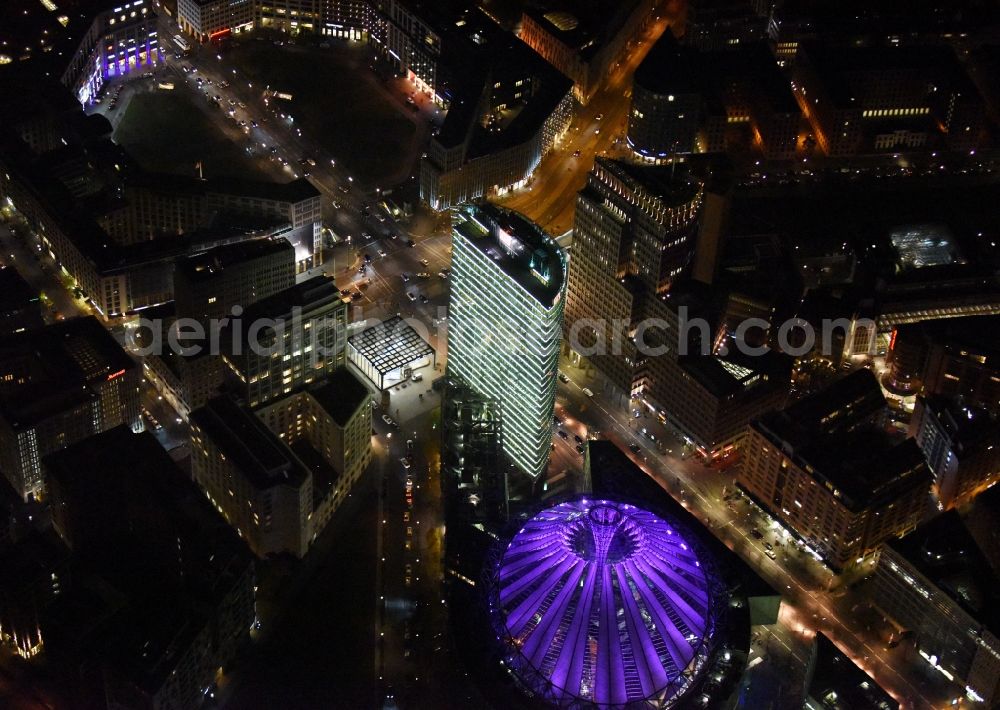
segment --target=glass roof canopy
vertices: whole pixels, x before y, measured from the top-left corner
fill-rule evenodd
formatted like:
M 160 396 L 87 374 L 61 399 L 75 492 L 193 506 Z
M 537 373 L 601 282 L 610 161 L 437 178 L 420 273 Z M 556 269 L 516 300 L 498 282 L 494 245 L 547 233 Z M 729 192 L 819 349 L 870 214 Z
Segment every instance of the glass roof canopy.
M 714 619 L 712 584 L 696 550 L 687 543 L 682 530 L 651 513 L 627 504 L 606 500 L 579 499 L 561 503 L 536 515 L 515 535 L 497 564 L 489 599 L 493 625 L 505 650 L 504 659 L 525 686 L 555 706 L 623 707 L 635 703 L 655 708 L 670 708 L 698 677 L 711 650 Z

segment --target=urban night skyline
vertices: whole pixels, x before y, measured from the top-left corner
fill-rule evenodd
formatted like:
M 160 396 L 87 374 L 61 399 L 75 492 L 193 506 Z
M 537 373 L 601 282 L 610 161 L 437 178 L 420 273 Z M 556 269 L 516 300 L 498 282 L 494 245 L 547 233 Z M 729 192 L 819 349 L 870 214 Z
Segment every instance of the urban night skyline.
M 1000 704 L 1000 154 L 1000 4 L 991 0 L 37 0 L 5 0 L 0 31 L 0 708 L 15 710 L 398 710 L 590 708 L 604 710 L 991 710 Z

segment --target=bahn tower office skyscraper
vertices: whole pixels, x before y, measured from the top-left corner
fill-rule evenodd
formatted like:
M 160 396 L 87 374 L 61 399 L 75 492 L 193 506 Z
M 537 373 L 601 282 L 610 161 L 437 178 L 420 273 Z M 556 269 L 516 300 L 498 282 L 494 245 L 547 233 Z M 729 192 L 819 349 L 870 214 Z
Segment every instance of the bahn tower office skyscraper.
M 465 208 L 458 216 L 454 227 L 452 287 L 448 336 L 448 373 L 461 377 L 470 388 L 503 404 L 503 450 L 518 468 L 535 478 L 544 472 L 549 458 L 565 296 L 567 261 L 561 248 L 538 226 L 512 212 L 490 205 Z

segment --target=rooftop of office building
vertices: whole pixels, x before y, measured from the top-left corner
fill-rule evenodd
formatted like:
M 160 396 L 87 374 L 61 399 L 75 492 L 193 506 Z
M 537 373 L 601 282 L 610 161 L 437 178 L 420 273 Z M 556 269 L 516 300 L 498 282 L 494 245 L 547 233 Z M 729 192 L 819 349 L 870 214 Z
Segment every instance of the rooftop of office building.
M 650 50 L 635 71 L 634 80 L 636 85 L 648 91 L 661 95 L 675 94 L 698 93 L 701 87 L 698 77 L 697 59 L 699 52 L 691 48 L 682 46 L 671 31 L 666 31 Z
M 90 386 L 113 380 L 138 366 L 94 317 L 83 317 L 63 321 L 40 328 L 0 337 L 0 369 L 4 378 L 0 385 L 0 412 L 9 425 L 15 428 L 28 427 L 69 408 L 87 401 L 94 396 Z
M 778 384 L 788 369 L 786 359 L 776 353 L 770 352 L 760 357 L 745 357 L 735 353 L 727 356 L 712 355 L 700 355 L 680 356 L 679 362 L 684 372 L 697 381 L 700 386 L 718 400 L 738 398 L 741 394 L 765 385 L 774 378 L 773 384 Z
M 943 318 L 926 320 L 899 326 L 898 331 L 900 335 L 915 333 L 927 344 L 943 345 L 952 350 L 967 353 L 977 359 L 979 363 L 987 367 L 1000 368 L 1000 316 L 971 316 L 959 318 Z
M 848 510 L 857 511 L 889 501 L 904 491 L 920 486 L 929 490 L 931 475 L 922 453 L 916 443 L 884 428 L 879 419 L 886 406 L 875 376 L 866 370 L 860 370 L 782 411 L 769 412 L 755 422 L 754 427 L 764 432 L 800 466 L 816 477 L 829 483 L 834 495 Z
M 243 315 L 242 323 L 248 324 L 255 318 L 276 318 L 282 316 L 291 316 L 294 308 L 301 308 L 304 314 L 327 305 L 344 305 L 338 288 L 332 278 L 322 274 L 313 277 L 261 300 L 246 309 Z
M 190 282 L 208 281 L 219 276 L 232 267 L 264 257 L 286 253 L 291 261 L 294 262 L 294 247 L 284 238 L 265 238 L 218 246 L 201 253 L 179 260 L 176 269 Z
M 460 71 L 451 72 L 454 76 L 450 108 L 434 141 L 447 148 L 467 142 L 467 160 L 523 143 L 536 133 L 572 88 L 572 82 L 511 33 L 496 34 L 495 28 L 487 50 L 480 59 L 465 64 Z M 505 85 L 512 85 L 519 81 L 526 83 L 521 100 L 509 102 L 505 109 L 495 114 L 482 112 L 483 100 Z
M 309 389 L 308 392 L 333 419 L 339 426 L 345 426 L 362 405 L 369 401 L 371 394 L 368 388 L 347 367 L 341 367 L 332 373 L 320 384 Z
M 558 40 L 587 60 L 597 53 L 610 39 L 614 37 L 625 23 L 637 4 L 637 0 L 548 0 L 524 10 L 528 15 Z
M 809 32 L 839 38 L 854 39 L 861 34 L 880 39 L 890 35 L 896 36 L 977 30 L 1000 23 L 1000 12 L 994 5 L 973 0 L 951 0 L 946 4 L 936 0 L 908 0 L 902 3 L 897 0 L 843 0 L 834 4 L 823 0 L 787 0 L 774 9 L 774 24 L 779 27 L 786 25 L 805 28 Z
M 808 697 L 819 703 L 828 710 L 898 710 L 899 704 L 862 669 L 836 647 L 825 634 L 820 633 L 815 636 L 814 663 L 811 667 L 812 673 L 807 690 Z M 807 702 L 807 707 L 813 706 Z
M 816 41 L 806 41 L 798 49 L 822 81 L 831 101 L 838 107 L 849 108 L 857 99 L 854 88 L 860 77 L 870 72 L 892 72 L 892 76 L 898 81 L 901 72 L 916 74 L 928 82 L 928 92 L 935 90 L 958 93 L 970 97 L 979 95 L 977 89 L 959 62 L 956 53 L 949 45 L 940 44 L 890 46 L 877 44 L 845 47 L 839 44 Z
M 959 457 L 967 452 L 976 450 L 979 446 L 993 446 L 1000 438 L 1000 422 L 986 410 L 980 407 L 966 405 L 958 398 L 933 395 L 923 398 L 923 405 L 932 412 L 935 418 L 956 449 Z
M 977 540 L 957 510 L 951 510 L 935 517 L 901 539 L 890 540 L 886 544 L 977 621 L 983 624 L 995 635 L 1000 636 L 1000 577 L 997 570 L 990 562 L 989 554 L 981 546 L 982 540 Z
M 15 69 L 21 64 L 30 64 L 58 77 L 66 68 L 97 15 L 117 8 L 127 19 L 136 19 L 130 14 L 136 11 L 136 17 L 141 17 L 153 11 L 151 0 L 54 0 L 7 0 L 4 4 L 4 21 L 0 27 L 0 71 L 4 71 L 7 65 Z
M 100 219 L 128 205 L 129 187 L 146 188 L 162 195 L 196 196 L 225 195 L 293 204 L 320 196 L 318 190 L 305 178 L 283 183 L 223 178 L 200 180 L 194 177 L 146 172 L 134 161 L 125 149 L 110 140 L 111 125 L 102 116 L 85 117 L 76 104 L 71 111 L 64 101 L 68 94 L 65 89 L 42 81 L 43 89 L 28 91 L 36 110 L 61 117 L 57 128 L 66 145 L 39 155 L 33 152 L 11 130 L 0 135 L 0 149 L 4 154 L 6 167 L 12 176 L 30 186 L 53 220 L 68 234 L 72 234 L 74 246 L 102 273 L 112 273 L 141 264 L 171 259 L 207 244 L 219 243 L 223 239 L 272 229 L 283 223 L 280 218 L 261 215 L 235 204 L 230 207 L 219 207 L 206 223 L 182 235 L 173 235 L 168 239 L 147 239 L 127 245 L 120 244 L 100 226 Z M 0 109 L 0 122 L 17 126 L 18 114 L 5 115 Z M 0 71 L 0 85 L 17 87 L 18 83 L 4 82 Z
M 29 285 L 27 281 L 22 277 L 14 267 L 8 266 L 0 268 L 0 315 L 14 313 L 32 304 L 38 303 L 40 299 L 39 293 Z
M 291 450 L 248 408 L 240 405 L 235 399 L 227 396 L 218 396 L 191 414 L 192 421 L 214 444 L 228 460 L 232 461 L 254 486 L 261 490 L 280 485 L 299 486 L 305 480 L 306 472 Z
M 668 208 L 688 204 L 696 198 L 702 188 L 701 183 L 691 177 L 685 168 L 678 169 L 674 166 L 646 166 L 597 156 L 595 160 L 595 171 L 592 171 L 583 192 L 592 195 L 591 181 L 602 181 L 599 170 L 605 171 L 624 184 L 631 192 L 651 196 Z
M 77 628 L 89 634 L 100 624 L 97 636 L 115 666 L 142 688 L 159 688 L 179 660 L 170 656 L 186 649 L 185 638 L 190 638 L 206 623 L 205 611 L 214 608 L 253 562 L 247 547 L 149 433 L 133 434 L 123 426 L 86 439 L 44 459 L 45 469 L 58 482 L 60 499 L 69 514 L 75 561 L 115 589 L 113 608 L 100 615 L 90 615 L 60 629 Z
M 567 267 L 565 254 L 555 241 L 538 226 L 515 212 L 489 204 L 465 207 L 456 218 L 453 229 L 492 260 L 545 308 L 551 308 L 557 304 L 564 287 Z
M 637 85 L 652 93 L 672 99 L 672 95 L 697 94 L 711 106 L 722 111 L 735 82 L 740 82 L 752 88 L 755 97 L 764 98 L 772 110 L 791 113 L 798 112 L 798 105 L 791 90 L 790 83 L 777 64 L 773 54 L 764 42 L 742 44 L 735 48 L 713 51 L 702 51 L 683 45 L 668 30 L 654 45 L 636 70 L 635 81 Z

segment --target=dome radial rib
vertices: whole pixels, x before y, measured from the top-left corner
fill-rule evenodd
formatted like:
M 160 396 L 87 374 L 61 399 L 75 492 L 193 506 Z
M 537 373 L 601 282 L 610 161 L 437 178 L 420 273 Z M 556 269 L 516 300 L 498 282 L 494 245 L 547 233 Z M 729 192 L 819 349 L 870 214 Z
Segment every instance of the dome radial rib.
M 685 689 L 702 664 L 703 650 L 714 627 L 710 581 L 695 548 L 687 544 L 682 530 L 656 515 L 627 504 L 606 500 L 577 499 L 558 504 L 527 521 L 500 556 L 493 574 L 495 601 L 491 606 L 500 640 L 506 647 L 505 660 L 529 689 L 556 704 L 611 708 L 644 703 L 668 708 Z

